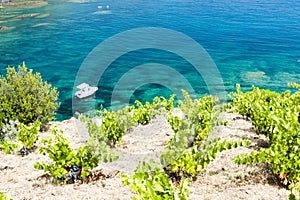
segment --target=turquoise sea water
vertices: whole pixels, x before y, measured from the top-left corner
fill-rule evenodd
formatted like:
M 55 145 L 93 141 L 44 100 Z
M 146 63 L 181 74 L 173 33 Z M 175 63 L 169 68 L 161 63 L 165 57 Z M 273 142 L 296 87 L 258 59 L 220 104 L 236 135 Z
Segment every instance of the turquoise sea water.
M 0 32 L 0 74 L 4 74 L 7 65 L 15 66 L 25 61 L 28 67 L 40 72 L 43 78 L 59 89 L 61 106 L 57 116 L 59 120 L 72 117 L 72 98 L 77 71 L 86 57 L 97 45 L 116 34 L 135 28 L 148 27 L 161 27 L 181 32 L 192 38 L 202 45 L 212 58 L 221 74 L 226 92 L 234 90 L 235 83 L 240 83 L 246 89 L 250 89 L 253 84 L 260 87 L 280 91 L 287 89 L 286 83 L 290 81 L 299 82 L 300 78 L 300 51 L 300 0 L 271 0 L 267 1 L 239 0 L 163 0 L 149 1 L 127 0 L 95 1 L 83 3 L 77 3 L 61 0 L 49 0 L 49 5 L 45 7 L 21 10 L 0 10 L 0 21 L 8 21 L 1 24 L 1 26 L 15 26 L 13 30 Z M 124 55 L 115 60 L 105 72 L 98 84 L 99 90 L 95 96 L 96 100 L 95 107 L 101 104 L 108 107 L 113 89 L 120 78 L 129 70 L 138 65 L 149 63 L 158 63 L 169 66 L 180 72 L 191 84 L 199 96 L 208 94 L 208 90 L 202 78 L 186 60 L 177 55 L 157 49 L 141 49 Z M 163 95 L 167 97 L 171 94 L 171 90 L 157 84 L 147 84 L 138 88 L 132 96 L 131 103 L 134 99 L 149 100 L 158 95 Z M 34 17 L 19 19 L 15 18 L 25 13 L 38 13 Z M 49 17 L 37 18 L 40 14 L 49 14 Z M 102 12 L 98 8 L 99 4 L 103 6 Z M 108 4 L 110 9 L 105 9 Z

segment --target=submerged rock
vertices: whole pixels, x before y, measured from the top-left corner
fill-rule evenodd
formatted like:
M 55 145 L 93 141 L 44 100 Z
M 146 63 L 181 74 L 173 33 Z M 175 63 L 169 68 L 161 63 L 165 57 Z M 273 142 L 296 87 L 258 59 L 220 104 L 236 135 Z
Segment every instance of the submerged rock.
M 36 13 L 33 13 L 29 14 L 24 14 L 17 17 L 15 18 L 17 19 L 21 19 L 37 16 L 35 15 L 39 15 Z
M 0 26 L 0 31 L 5 31 L 10 30 L 16 28 L 14 27 Z
M 51 14 L 42 14 L 35 17 L 36 18 L 45 18 L 49 16 Z
M 38 23 L 38 24 L 31 26 L 33 28 L 45 26 L 49 25 L 51 23 Z

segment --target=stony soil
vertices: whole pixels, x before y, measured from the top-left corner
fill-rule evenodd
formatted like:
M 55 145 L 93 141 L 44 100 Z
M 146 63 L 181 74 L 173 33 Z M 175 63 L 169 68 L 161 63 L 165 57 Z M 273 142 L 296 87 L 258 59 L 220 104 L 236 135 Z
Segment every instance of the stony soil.
M 98 174 L 100 178 L 97 181 L 81 184 L 58 185 L 51 182 L 51 177 L 42 171 L 36 170 L 33 166 L 35 162 L 39 162 L 43 160 L 49 161 L 46 157 L 34 152 L 25 157 L 22 157 L 16 153 L 8 155 L 2 152 L 0 154 L 0 192 L 8 193 L 15 199 L 91 199 L 130 199 L 134 196 L 129 187 L 123 187 L 117 172 L 132 174 L 139 161 L 145 158 L 152 158 L 159 161 L 159 153 L 163 148 L 164 144 L 171 138 L 174 133 L 164 117 L 159 116 L 152 120 L 150 124 L 142 126 L 133 127 L 130 132 L 123 137 L 122 142 L 115 150 L 120 154 L 120 159 L 112 163 L 101 164 L 94 170 L 94 174 Z M 217 158 L 207 166 L 201 175 L 190 185 L 190 199 L 196 200 L 235 199 L 276 200 L 287 199 L 289 192 L 281 185 L 279 180 L 272 173 L 266 165 L 257 165 L 253 166 L 239 165 L 232 162 L 233 157 L 242 153 L 247 153 L 268 145 L 268 142 L 263 135 L 258 135 L 251 123 L 240 116 L 236 114 L 222 113 L 221 118 L 229 122 L 229 126 L 217 126 L 209 137 L 220 137 L 227 140 L 232 140 L 247 139 L 252 141 L 252 146 L 248 147 L 242 147 L 218 153 Z M 65 136 L 69 138 L 75 150 L 87 140 L 87 133 L 84 124 L 73 118 L 62 122 L 53 122 L 49 125 L 52 127 L 56 126 L 64 131 Z M 50 135 L 50 132 L 41 133 L 42 138 Z M 96 120 L 99 125 L 100 120 Z

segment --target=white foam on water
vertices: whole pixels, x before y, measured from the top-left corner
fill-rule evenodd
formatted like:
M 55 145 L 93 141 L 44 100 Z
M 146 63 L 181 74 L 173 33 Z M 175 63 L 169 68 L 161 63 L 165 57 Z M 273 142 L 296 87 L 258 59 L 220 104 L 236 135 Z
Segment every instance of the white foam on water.
M 93 13 L 92 14 L 104 15 L 111 14 L 113 13 L 109 10 L 99 10 L 101 11 L 97 11 Z
M 76 3 L 83 3 L 92 2 L 96 2 L 96 0 L 69 0 L 69 2 Z
M 33 28 L 45 26 L 49 25 L 51 23 L 40 23 L 36 24 L 30 27 L 32 27 Z

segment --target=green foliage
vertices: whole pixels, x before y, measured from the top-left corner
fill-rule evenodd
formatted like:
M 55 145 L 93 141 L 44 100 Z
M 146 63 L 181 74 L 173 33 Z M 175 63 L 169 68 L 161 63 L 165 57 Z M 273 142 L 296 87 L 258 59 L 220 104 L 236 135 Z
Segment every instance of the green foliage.
M 188 147 L 189 146 L 188 141 L 189 143 L 188 138 L 190 137 L 187 137 L 188 133 L 184 131 L 182 131 L 175 133 L 175 136 L 169 141 L 168 142 L 164 149 L 161 153 L 160 159 L 162 164 L 165 166 L 167 166 L 171 164 L 172 163 L 176 162 L 176 161 Z
M 38 139 L 39 137 L 39 132 L 41 123 L 39 122 L 35 123 L 31 123 L 27 125 L 24 124 L 16 121 L 10 121 L 10 123 L 9 124 L 5 124 L 2 128 L 2 136 L 0 142 L 0 151 L 3 151 L 7 153 L 11 153 L 19 146 L 16 140 L 22 143 L 23 147 L 22 148 L 22 152 L 24 149 L 25 153 L 21 155 L 23 156 L 28 154 L 28 150 L 32 149 L 32 148 Z
M 128 106 L 124 108 L 117 111 L 110 111 L 106 109 L 97 111 L 97 114 L 101 116 L 102 120 L 102 123 L 99 128 L 95 124 L 91 125 L 92 121 L 87 118 L 88 117 L 81 116 L 80 119 L 86 122 L 89 121 L 89 127 L 88 127 L 90 135 L 93 139 L 93 141 L 98 140 L 104 141 L 112 146 L 116 145 L 122 138 L 125 133 L 133 126 L 136 126 L 138 123 L 143 124 L 147 124 L 153 117 L 153 116 L 157 115 L 161 113 L 161 108 L 165 108 L 167 110 L 173 108 L 173 102 L 176 95 L 172 95 L 169 100 L 168 100 L 163 97 L 155 97 L 152 103 L 147 102 L 143 105 L 140 101 L 135 101 L 137 109 L 135 106 Z M 97 143 L 93 142 L 93 147 Z
M 148 124 L 155 115 L 160 115 L 163 108 L 167 111 L 169 111 L 173 109 L 174 107 L 174 102 L 175 96 L 173 93 L 168 100 L 164 97 L 163 96 L 154 98 L 152 103 L 148 102 L 147 102 L 144 104 L 137 100 L 135 102 L 134 116 L 134 120 L 138 123 L 142 124 L 143 125 Z
M 82 115 L 79 118 L 81 121 L 88 122 L 88 127 L 87 127 L 89 131 L 90 137 L 97 138 L 106 142 L 111 145 L 114 145 L 121 140 L 123 136 L 130 128 L 131 127 L 137 125 L 137 123 L 134 119 L 133 112 L 134 106 L 129 106 L 131 107 L 126 107 L 116 112 L 107 110 L 107 109 L 97 111 L 97 114 L 101 116 L 102 120 L 102 123 L 98 128 L 96 124 L 92 125 L 91 123 L 93 123 L 91 119 Z
M 56 102 L 58 97 L 58 93 L 56 88 L 52 88 L 51 85 L 43 81 L 41 75 L 38 73 L 33 74 L 32 70 L 28 70 L 23 62 L 23 66 L 19 66 L 17 70 L 13 67 L 8 67 L 6 77 L 2 76 L 0 78 L 0 128 L 5 123 L 5 119 L 13 120 L 17 120 L 25 124 L 33 123 L 39 121 L 44 124 L 54 119 L 55 111 L 58 107 L 60 105 Z
M 186 118 L 182 119 L 169 113 L 167 119 L 175 133 L 174 137 L 168 142 L 161 154 L 161 163 L 169 170 L 180 176 L 184 175 L 186 177 L 193 177 L 200 173 L 203 169 L 206 166 L 215 159 L 217 153 L 222 151 L 244 145 L 250 145 L 249 141 L 230 142 L 226 141 L 222 141 L 218 138 L 210 140 L 206 140 L 208 135 L 212 130 L 214 126 L 220 122 L 218 117 L 222 107 L 218 106 L 218 99 L 211 96 L 207 96 L 200 99 L 192 100 L 188 93 L 183 89 L 184 101 L 179 101 L 179 108 L 186 114 Z
M 146 102 L 144 106 L 140 101 L 135 101 L 137 108 L 134 106 L 128 106 L 124 108 L 117 111 L 110 111 L 106 109 L 96 111 L 97 114 L 101 116 L 102 123 L 98 128 L 95 123 L 92 126 L 92 120 L 88 118 L 81 115 L 80 120 L 88 123 L 88 128 L 90 136 L 92 139 L 91 143 L 93 143 L 92 146 L 99 146 L 96 141 L 103 141 L 112 146 L 116 145 L 122 138 L 125 133 L 133 126 L 140 124 L 146 124 L 156 115 L 161 114 L 161 108 L 165 108 L 167 110 L 173 108 L 173 102 L 176 95 L 172 95 L 169 100 L 163 97 L 155 97 L 152 103 Z
M 137 108 L 135 109 L 134 110 L 134 120 L 143 125 L 148 124 L 153 117 L 157 114 L 159 114 L 159 110 L 154 108 L 154 106 L 152 106 L 156 104 L 152 104 L 148 102 L 147 102 L 143 105 L 140 101 L 136 100 L 135 103 L 135 104 Z
M 80 169 L 78 176 L 82 178 L 86 177 L 92 169 L 96 167 L 99 161 L 96 157 L 92 155 L 86 146 L 83 146 L 78 149 L 77 154 L 71 146 L 70 142 L 67 138 L 63 137 L 62 131 L 52 130 L 53 137 L 42 139 L 42 143 L 46 146 L 39 148 L 39 152 L 44 155 L 48 155 L 52 162 L 51 164 L 46 164 L 45 162 L 39 163 L 35 163 L 34 167 L 37 169 L 44 170 L 45 172 L 49 172 L 54 177 L 58 179 L 68 180 L 68 176 L 71 172 L 70 170 L 75 163 Z
M 300 89 L 300 84 L 296 83 L 288 83 L 288 86 L 292 88 L 295 88 Z
M 86 148 L 100 161 L 106 162 L 110 162 L 116 160 L 118 157 L 116 155 L 107 144 L 107 138 L 106 133 L 101 126 L 96 126 L 98 125 L 94 122 L 93 122 L 91 118 L 81 115 L 79 115 L 79 117 L 80 121 L 85 122 L 87 127 L 90 138 L 86 144 Z
M 161 161 L 164 165 L 168 165 L 172 163 L 189 147 L 193 145 L 201 144 L 203 140 L 205 140 L 208 134 L 213 128 L 214 125 L 217 120 L 218 113 L 215 107 L 219 100 L 211 96 L 209 96 L 199 99 L 192 100 L 188 93 L 183 89 L 184 101 L 179 101 L 179 108 L 185 113 L 186 117 L 185 119 L 181 119 L 177 116 L 173 116 L 170 112 L 167 116 L 167 119 L 175 133 L 174 137 L 168 142 L 164 150 L 161 155 Z
M 178 187 L 176 188 L 174 187 L 167 174 L 165 174 L 163 170 L 158 163 L 157 164 L 154 160 L 150 160 L 150 163 L 143 162 L 139 164 L 133 176 L 122 175 L 122 182 L 124 186 L 130 186 L 133 192 L 137 192 L 137 196 L 132 199 L 141 199 L 145 200 L 149 199 L 164 200 L 162 199 L 170 200 L 174 199 L 175 200 L 187 200 L 189 196 L 188 186 L 191 180 L 187 179 L 182 179 Z
M 184 130 L 188 128 L 187 120 L 184 120 L 177 116 L 173 116 L 170 112 L 167 116 L 167 120 L 172 128 L 172 130 L 176 133 L 181 130 Z
M 164 97 L 162 95 L 160 98 L 160 102 L 162 103 L 160 103 L 162 107 L 164 107 L 166 111 L 170 111 L 174 108 L 174 104 L 175 96 L 176 96 L 174 93 L 173 96 L 172 94 L 168 100 Z M 158 98 L 157 96 L 156 98 Z
M 298 91 L 293 94 L 288 90 L 282 93 L 278 93 L 267 90 L 262 90 L 254 86 L 252 91 L 244 93 L 241 90 L 239 85 L 237 85 L 237 92 L 231 94 L 233 104 L 241 114 L 250 117 L 254 126 L 268 137 L 271 145 L 267 148 L 263 148 L 256 152 L 249 154 L 244 154 L 237 157 L 235 161 L 242 164 L 261 163 L 267 162 L 274 173 L 280 176 L 284 184 L 292 184 L 300 182 L 300 154 L 298 153 L 300 148 L 300 105 L 300 91 Z M 298 84 L 290 84 L 291 86 L 298 87 Z
M 300 182 L 296 183 L 297 184 L 293 183 L 290 185 L 290 189 L 291 193 L 290 193 L 288 198 L 290 199 L 288 200 L 300 200 Z M 296 195 L 294 194 L 298 194 L 298 198 Z
M 112 112 L 105 110 L 104 113 L 104 115 L 102 119 L 102 123 L 101 128 L 104 133 L 105 133 L 106 139 L 108 141 L 115 145 L 117 141 L 121 140 L 125 132 L 125 131 L 121 129 L 116 119 L 117 117 L 116 113 L 112 111 Z
M 2 151 L 8 154 L 12 153 L 18 146 L 16 143 L 7 141 L 0 141 L 0 151 Z
M 0 151 L 2 151 L 8 154 L 12 153 L 18 146 L 18 144 L 16 144 L 16 139 L 19 132 L 18 125 L 18 121 L 9 120 L 9 122 L 3 125 L 2 129 L 0 131 Z
M 41 125 L 38 121 L 37 123 L 31 123 L 28 125 L 27 125 L 20 123 L 18 124 L 19 132 L 17 136 L 17 140 L 21 142 L 23 144 L 23 148 L 27 149 L 31 149 L 34 145 L 38 139 L 39 137 L 40 124 Z
M 14 200 L 9 196 L 11 195 L 6 195 L 1 192 L 0 193 L 0 200 Z
M 102 120 L 101 131 L 105 133 L 105 140 L 109 142 L 114 145 L 119 141 L 120 141 L 124 134 L 129 130 L 131 126 L 136 125 L 138 124 L 135 122 L 133 114 L 130 113 L 133 112 L 134 107 L 130 106 L 132 107 L 126 107 L 116 112 L 112 111 L 104 110 L 102 116 L 103 114 Z
M 90 150 L 92 150 L 86 147 L 87 146 L 83 146 L 78 149 L 75 160 L 76 160 L 75 163 L 76 164 L 82 168 L 81 173 L 81 177 L 85 177 L 89 175 L 91 170 L 96 167 L 97 167 L 98 163 L 99 163 L 99 159 L 92 154 Z
M 196 146 L 196 145 L 188 149 L 184 150 L 181 154 L 177 154 L 177 156 L 167 167 L 172 171 L 178 174 L 182 174 L 186 176 L 195 176 L 203 170 L 205 166 L 206 166 L 212 161 L 216 158 L 217 152 L 221 152 L 228 149 L 235 148 L 241 146 L 246 146 L 250 145 L 250 142 L 246 140 L 237 142 L 220 141 L 220 138 L 216 138 L 204 142 L 200 145 Z
M 125 133 L 133 126 L 135 126 L 139 123 L 136 121 L 135 122 L 134 113 L 134 106 L 128 106 L 124 108 L 117 111 L 116 114 L 115 118 L 117 122 L 117 123 L 121 130 Z
M 185 101 L 180 101 L 178 102 L 179 106 L 180 109 L 184 112 L 187 117 L 187 125 L 185 128 L 190 130 L 194 133 L 193 138 L 194 136 L 194 143 L 200 142 L 206 138 L 209 132 L 211 132 L 215 123 L 218 121 L 218 116 L 219 112 L 215 108 L 215 106 L 219 103 L 218 99 L 212 96 L 208 96 L 198 99 L 194 99 L 193 101 L 187 92 L 183 90 L 184 100 Z

